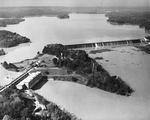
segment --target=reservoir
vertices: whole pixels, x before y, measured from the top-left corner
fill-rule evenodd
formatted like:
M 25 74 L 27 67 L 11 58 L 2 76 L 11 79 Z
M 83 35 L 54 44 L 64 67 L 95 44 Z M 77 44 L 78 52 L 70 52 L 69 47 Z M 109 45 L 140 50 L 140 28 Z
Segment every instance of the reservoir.
M 37 52 L 42 50 L 44 46 L 50 43 L 75 44 L 81 43 L 98 42 L 107 41 L 122 40 L 140 38 L 150 34 L 146 33 L 144 29 L 139 28 L 139 26 L 125 25 L 112 25 L 106 21 L 108 18 L 103 14 L 70 14 L 70 18 L 68 19 L 60 19 L 56 17 L 35 17 L 25 18 L 25 21 L 20 23 L 21 24 L 13 25 L 9 25 L 9 26 L 5 28 L 0 28 L 3 29 L 8 30 L 30 38 L 32 43 L 22 46 L 18 49 L 19 48 L 12 50 L 11 48 L 11 53 L 7 55 L 5 59 L 9 62 L 24 60 L 24 59 L 34 57 Z M 19 57 L 13 57 L 18 55 L 20 52 L 25 54 L 20 54 Z
M 138 50 L 133 47 L 123 47 L 121 48 L 113 48 L 114 51 L 94 55 L 90 54 L 93 58 L 97 56 L 105 58 L 103 60 L 98 62 L 104 66 L 104 68 L 110 72 L 110 74 L 119 76 L 131 86 L 136 91 L 129 97 L 124 97 L 93 88 L 91 88 L 81 85 L 69 82 L 54 81 L 50 80 L 40 89 L 36 91 L 38 93 L 42 95 L 47 99 L 52 101 L 64 108 L 70 112 L 73 113 L 84 120 L 134 120 L 132 119 L 141 120 L 146 120 L 150 119 L 150 114 L 149 116 L 150 108 L 150 97 L 149 93 L 150 89 L 150 80 L 149 82 L 150 74 L 150 66 L 149 62 L 150 60 L 150 56 Z M 141 38 L 150 34 L 145 32 L 145 30 L 138 27 L 139 26 L 125 25 L 112 25 L 106 21 L 107 19 L 104 14 L 70 14 L 70 19 L 61 19 L 54 17 L 35 17 L 25 18 L 25 21 L 19 24 L 15 25 L 10 25 L 5 28 L 0 28 L 0 29 L 4 30 L 8 30 L 30 38 L 32 43 L 24 44 L 20 45 L 16 47 L 4 49 L 7 53 L 6 55 L 0 57 L 0 62 L 6 61 L 9 62 L 17 62 L 26 59 L 34 57 L 38 51 L 42 51 L 42 50 L 46 44 L 54 43 L 71 44 L 108 41 L 121 40 Z M 0 66 L 0 84 L 4 85 L 10 82 L 10 80 L 22 73 L 9 72 Z M 106 62 L 106 60 L 110 62 Z

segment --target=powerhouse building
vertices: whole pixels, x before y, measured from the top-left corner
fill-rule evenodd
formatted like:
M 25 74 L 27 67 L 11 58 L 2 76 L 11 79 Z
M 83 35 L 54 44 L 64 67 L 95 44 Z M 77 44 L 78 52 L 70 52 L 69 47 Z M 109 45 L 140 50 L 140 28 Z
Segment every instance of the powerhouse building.
M 36 84 L 39 82 L 42 77 L 42 76 L 41 72 L 38 71 L 38 72 L 29 73 L 28 77 L 27 77 L 19 83 L 16 85 L 17 89 L 22 89 L 24 86 L 30 89 Z

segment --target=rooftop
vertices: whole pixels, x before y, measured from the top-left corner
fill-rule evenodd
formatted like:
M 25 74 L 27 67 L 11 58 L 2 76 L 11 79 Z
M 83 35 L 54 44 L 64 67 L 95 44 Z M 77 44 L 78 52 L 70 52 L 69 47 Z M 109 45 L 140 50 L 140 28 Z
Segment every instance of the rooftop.
M 29 82 L 35 77 L 39 74 L 42 73 L 38 71 L 38 72 L 29 73 L 29 76 L 27 77 L 22 81 L 18 84 L 16 85 L 24 85 L 24 84 Z

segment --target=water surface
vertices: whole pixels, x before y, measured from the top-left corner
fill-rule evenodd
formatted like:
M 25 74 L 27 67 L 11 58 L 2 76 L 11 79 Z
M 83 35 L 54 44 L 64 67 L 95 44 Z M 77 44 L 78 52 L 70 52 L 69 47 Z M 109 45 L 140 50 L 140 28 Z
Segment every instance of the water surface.
M 65 108 L 69 111 L 86 120 L 134 120 L 132 119 L 141 120 L 149 120 L 150 118 L 149 111 L 150 113 L 150 97 L 149 93 L 150 89 L 150 80 L 149 82 L 150 74 L 149 75 L 150 68 L 149 63 L 150 59 L 149 55 L 143 55 L 142 52 L 132 50 L 135 48 L 126 47 L 128 48 L 122 48 L 114 50 L 116 51 L 100 54 L 96 54 L 96 56 L 104 57 L 104 59 L 101 63 L 111 74 L 121 76 L 135 91 L 132 96 L 128 97 L 124 97 L 110 93 L 100 90 L 69 82 L 53 81 L 49 80 L 41 89 L 36 91 L 37 92 L 42 95 L 46 98 L 55 102 L 59 105 Z M 71 44 L 76 43 L 109 41 L 131 39 L 144 37 L 146 35 L 145 30 L 138 27 L 139 26 L 123 25 L 112 25 L 106 22 L 107 18 L 102 14 L 95 15 L 89 14 L 71 14 L 69 19 L 59 19 L 55 17 L 37 17 L 25 18 L 25 22 L 15 25 L 11 25 L 5 28 L 0 28 L 7 30 L 18 33 L 31 39 L 32 43 L 28 44 L 23 44 L 12 48 L 4 49 L 8 54 L 0 57 L 0 62 L 6 61 L 9 62 L 15 62 L 34 57 L 38 51 L 42 51 L 43 48 L 46 44 L 53 43 Z M 14 72 L 10 72 L 6 70 L 0 66 L 0 84 L 4 85 L 8 83 L 12 80 L 11 79 L 15 78 L 18 74 Z M 109 59 L 109 62 L 104 61 Z

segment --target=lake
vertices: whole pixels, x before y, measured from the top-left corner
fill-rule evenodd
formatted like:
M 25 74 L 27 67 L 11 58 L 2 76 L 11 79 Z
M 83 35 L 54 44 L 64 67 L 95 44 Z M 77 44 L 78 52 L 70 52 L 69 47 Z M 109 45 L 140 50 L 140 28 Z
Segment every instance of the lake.
M 68 19 L 60 19 L 56 17 L 35 17 L 25 18 L 25 22 L 21 22 L 20 24 L 14 25 L 9 25 L 9 26 L 5 28 L 0 28 L 2 29 L 9 30 L 13 32 L 19 33 L 20 35 L 25 36 L 31 39 L 32 43 L 31 44 L 27 44 L 23 47 L 19 47 L 19 49 L 9 50 L 12 51 L 8 53 L 4 60 L 6 60 L 9 62 L 19 61 L 24 59 L 34 57 L 37 52 L 38 51 L 42 51 L 43 47 L 47 44 L 54 43 L 71 44 L 78 43 L 99 42 L 104 41 L 123 40 L 128 39 L 141 38 L 148 34 L 149 33 L 145 33 L 145 30 L 138 27 L 139 26 L 125 25 L 111 25 L 111 24 L 107 22 L 107 16 L 106 18 L 104 14 L 70 14 L 70 18 Z M 19 57 L 13 57 L 19 55 Z M 21 54 L 19 53 L 23 53 L 25 54 Z
M 150 87 L 150 82 L 149 80 L 150 76 L 149 72 L 150 68 L 149 60 L 150 62 L 150 56 L 139 51 L 133 47 L 124 47 L 120 48 L 113 48 L 114 51 L 94 55 L 90 54 L 91 57 L 102 56 L 105 60 L 99 61 L 104 67 L 113 75 L 118 75 L 132 87 L 135 91 L 131 97 L 125 97 L 104 91 L 69 82 L 54 81 L 50 80 L 39 90 L 35 91 L 42 95 L 47 99 L 52 101 L 59 105 L 63 108 L 66 108 L 69 112 L 73 113 L 84 120 L 134 120 L 132 119 L 141 120 L 146 120 L 150 119 L 150 114 L 149 116 L 150 108 L 150 93 L 149 95 Z M 15 62 L 23 60 L 28 58 L 32 58 L 36 55 L 37 51 L 42 51 L 43 47 L 47 44 L 52 43 L 58 43 L 67 44 L 80 43 L 97 42 L 104 41 L 123 40 L 128 39 L 141 38 L 149 34 L 144 32 L 146 31 L 137 26 L 125 25 L 112 25 L 107 22 L 107 19 L 104 14 L 70 14 L 70 19 L 59 19 L 55 17 L 37 17 L 25 18 L 25 22 L 15 25 L 10 25 L 5 28 L 0 28 L 7 30 L 18 33 L 31 39 L 32 43 L 24 44 L 17 46 L 18 47 L 4 49 L 8 54 L 0 57 L 0 62 L 5 61 L 11 62 Z M 0 84 L 4 85 L 10 82 L 10 81 L 21 73 L 9 72 L 0 66 Z

